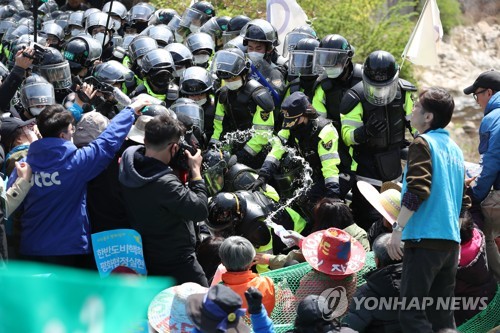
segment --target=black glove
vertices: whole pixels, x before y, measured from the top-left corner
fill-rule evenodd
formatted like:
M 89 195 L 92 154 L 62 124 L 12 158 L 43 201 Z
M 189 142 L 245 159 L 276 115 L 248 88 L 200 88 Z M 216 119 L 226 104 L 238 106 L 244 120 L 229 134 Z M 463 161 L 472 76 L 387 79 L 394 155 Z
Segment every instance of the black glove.
M 245 297 L 247 301 L 248 307 L 248 312 L 251 314 L 260 314 L 262 310 L 262 298 L 263 298 L 262 294 L 258 289 L 254 287 L 250 287 L 246 292 L 245 290 Z
M 265 188 L 267 181 L 264 177 L 260 176 L 254 181 L 254 182 L 247 187 L 247 190 L 252 191 L 258 191 L 262 188 L 265 192 Z
M 378 119 L 376 119 L 375 114 L 372 114 L 368 119 L 368 120 L 364 126 L 365 127 L 365 131 L 368 137 L 373 137 L 377 135 L 378 133 L 383 132 L 387 129 L 387 125 L 386 122 Z
M 252 160 L 255 160 L 255 158 L 246 151 L 243 149 L 242 149 L 238 151 L 233 155 L 236 155 L 238 163 L 241 163 L 251 167 L 252 164 Z
M 339 176 L 339 182 L 340 196 L 341 198 L 345 198 L 350 190 L 351 190 L 354 185 L 355 187 L 356 179 L 355 174 L 346 172 L 347 173 L 341 173 Z

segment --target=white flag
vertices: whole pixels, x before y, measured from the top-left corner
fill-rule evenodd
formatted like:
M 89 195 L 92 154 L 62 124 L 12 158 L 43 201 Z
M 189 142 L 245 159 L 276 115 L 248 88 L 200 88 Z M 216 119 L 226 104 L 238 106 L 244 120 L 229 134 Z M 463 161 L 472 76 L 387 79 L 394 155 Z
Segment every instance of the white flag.
M 267 0 L 266 9 L 267 7 L 267 21 L 271 23 L 277 30 L 280 43 L 277 50 L 283 55 L 283 45 L 286 34 L 295 28 L 302 25 L 307 25 L 307 16 L 296 0 Z
M 427 0 L 423 7 L 422 12 L 408 43 L 405 48 L 402 57 L 417 65 L 427 66 L 431 66 L 439 64 L 439 59 L 437 53 L 438 46 L 443 36 L 443 30 L 440 18 L 439 10 L 437 5 L 436 0 Z

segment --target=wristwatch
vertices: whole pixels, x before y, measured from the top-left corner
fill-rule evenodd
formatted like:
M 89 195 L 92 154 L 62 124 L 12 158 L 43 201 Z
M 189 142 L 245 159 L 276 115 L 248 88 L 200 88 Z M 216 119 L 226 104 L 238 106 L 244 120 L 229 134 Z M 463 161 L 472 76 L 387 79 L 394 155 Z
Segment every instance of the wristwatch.
M 393 231 L 395 231 L 402 232 L 404 228 L 404 227 L 398 224 L 396 220 L 392 226 Z

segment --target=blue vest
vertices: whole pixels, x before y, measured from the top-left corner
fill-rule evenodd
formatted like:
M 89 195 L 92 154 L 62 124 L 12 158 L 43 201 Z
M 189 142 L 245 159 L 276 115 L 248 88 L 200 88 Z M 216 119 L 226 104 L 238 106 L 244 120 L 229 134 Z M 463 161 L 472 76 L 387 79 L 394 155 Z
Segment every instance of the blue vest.
M 402 235 L 402 240 L 438 239 L 451 240 L 460 243 L 460 233 L 459 216 L 462 203 L 465 171 L 463 153 L 453 140 L 451 140 L 447 131 L 443 129 L 437 129 L 421 135 L 427 142 L 430 148 L 432 167 L 432 178 L 430 196 L 422 203 L 418 209 L 409 220 L 404 229 Z M 407 190 L 407 184 L 406 179 L 407 167 L 403 178 L 402 197 Z

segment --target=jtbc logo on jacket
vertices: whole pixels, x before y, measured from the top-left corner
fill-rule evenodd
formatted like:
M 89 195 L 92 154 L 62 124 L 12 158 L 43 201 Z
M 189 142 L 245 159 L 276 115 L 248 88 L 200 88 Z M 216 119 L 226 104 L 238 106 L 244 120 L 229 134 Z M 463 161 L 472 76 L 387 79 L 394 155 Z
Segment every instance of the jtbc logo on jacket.
M 61 181 L 59 179 L 59 172 L 57 171 L 52 173 L 44 172 L 34 172 L 32 176 L 32 181 L 36 186 L 41 187 L 49 187 L 55 185 L 61 185 Z

